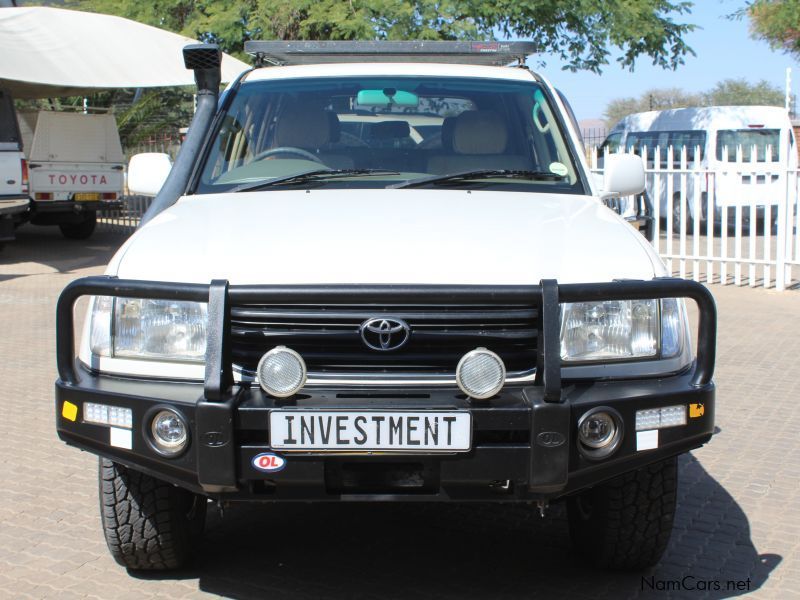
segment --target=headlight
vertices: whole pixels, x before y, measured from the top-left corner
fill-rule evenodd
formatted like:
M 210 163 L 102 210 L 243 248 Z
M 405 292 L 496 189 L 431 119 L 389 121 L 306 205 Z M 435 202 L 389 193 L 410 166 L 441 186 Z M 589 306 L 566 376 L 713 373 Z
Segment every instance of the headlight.
M 94 302 L 90 332 L 90 346 L 92 353 L 98 356 L 176 361 L 202 362 L 205 356 L 207 320 L 207 303 L 164 300 L 98 297 Z
M 686 321 L 683 304 L 675 299 L 666 299 L 660 302 L 656 300 L 611 301 L 568 303 L 562 304 L 561 339 L 561 358 L 566 362 L 612 361 L 675 357 L 683 350 L 686 336 Z

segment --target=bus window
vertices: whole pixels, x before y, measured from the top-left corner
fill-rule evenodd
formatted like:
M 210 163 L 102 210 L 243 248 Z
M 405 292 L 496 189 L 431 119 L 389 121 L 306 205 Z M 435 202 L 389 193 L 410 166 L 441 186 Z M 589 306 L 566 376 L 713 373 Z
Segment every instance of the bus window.
M 662 131 L 632 132 L 628 134 L 627 143 L 628 150 L 632 150 L 637 154 L 642 155 L 643 148 L 647 147 L 648 166 L 652 168 L 656 149 L 660 152 L 660 159 L 661 167 L 666 167 L 669 148 L 673 148 L 673 167 L 680 167 L 681 153 L 684 146 L 686 147 L 687 162 L 703 161 L 706 138 L 706 132 L 699 130 L 688 130 L 686 131 Z M 699 153 L 696 157 L 696 151 L 699 147 Z
M 744 129 L 742 130 L 720 130 L 717 135 L 716 155 L 718 160 L 724 162 L 732 162 L 736 161 L 737 147 L 742 146 L 742 161 L 751 161 L 752 148 L 756 147 L 756 162 L 766 162 L 767 147 L 771 147 L 771 162 L 780 162 L 780 129 Z

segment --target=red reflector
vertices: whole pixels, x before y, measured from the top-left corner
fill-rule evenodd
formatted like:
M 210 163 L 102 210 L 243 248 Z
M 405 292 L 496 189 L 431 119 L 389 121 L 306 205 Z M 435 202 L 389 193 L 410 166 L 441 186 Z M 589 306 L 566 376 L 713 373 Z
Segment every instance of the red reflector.
M 26 193 L 29 191 L 29 172 L 27 160 L 23 158 L 21 160 L 22 188 L 22 191 Z
M 113 193 L 107 192 L 106 193 L 102 193 L 102 196 L 101 196 L 103 200 L 116 200 L 117 198 L 117 193 Z
M 35 199 L 38 200 L 51 200 L 52 198 L 52 193 L 36 193 L 35 195 Z
M 748 127 L 751 128 L 763 128 L 764 126 L 764 124 L 749 124 Z

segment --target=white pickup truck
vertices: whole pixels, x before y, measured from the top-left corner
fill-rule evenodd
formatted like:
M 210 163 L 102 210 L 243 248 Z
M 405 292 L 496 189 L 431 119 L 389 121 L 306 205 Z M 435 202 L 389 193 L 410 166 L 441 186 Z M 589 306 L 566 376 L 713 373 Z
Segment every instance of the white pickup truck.
M 28 174 L 27 165 L 22 150 L 21 139 L 14 108 L 13 99 L 7 91 L 0 89 L 0 248 L 4 243 L 14 239 L 14 226 L 21 221 L 28 210 L 29 203 L 28 192 Z
M 114 116 L 106 114 L 82 114 L 42 111 L 38 115 L 30 148 L 26 148 L 30 162 L 32 207 L 31 222 L 40 225 L 58 225 L 65 237 L 73 239 L 87 239 L 96 227 L 97 211 L 118 206 L 123 188 L 124 157 Z

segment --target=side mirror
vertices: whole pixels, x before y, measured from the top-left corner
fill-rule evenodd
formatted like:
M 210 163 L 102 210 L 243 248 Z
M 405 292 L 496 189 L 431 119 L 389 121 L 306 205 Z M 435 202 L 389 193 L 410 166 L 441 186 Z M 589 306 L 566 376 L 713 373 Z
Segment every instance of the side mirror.
M 172 162 L 168 154 L 160 153 L 140 153 L 131 157 L 128 167 L 127 182 L 129 192 L 134 195 L 156 196 L 167 178 L 172 167 Z
M 643 192 L 645 188 L 645 169 L 641 157 L 629 154 L 609 154 L 604 165 L 604 179 L 602 193 L 602 197 L 615 197 L 633 195 Z

